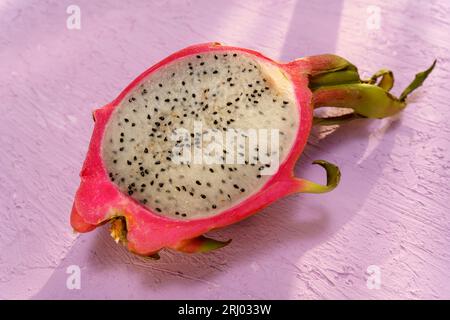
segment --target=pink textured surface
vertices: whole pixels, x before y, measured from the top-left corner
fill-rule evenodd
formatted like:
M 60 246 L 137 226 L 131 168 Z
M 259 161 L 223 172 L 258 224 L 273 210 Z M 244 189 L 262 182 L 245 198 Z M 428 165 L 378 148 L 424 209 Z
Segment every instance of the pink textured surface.
M 450 298 L 450 204 L 450 153 L 450 139 L 448 97 L 450 33 L 450 5 L 444 1 L 304 1 L 161 1 L 46 1 L 0 1 L 0 94 L 2 98 L 0 136 L 3 154 L 1 158 L 0 298 L 289 298 Z M 246 221 L 214 233 L 219 238 L 234 238 L 230 246 L 217 252 L 201 255 L 185 255 L 164 251 L 161 261 L 153 262 L 132 255 L 112 241 L 105 227 L 87 235 L 74 235 L 68 222 L 73 195 L 79 182 L 78 176 L 92 130 L 91 110 L 110 101 L 141 71 L 172 52 L 191 44 L 213 40 L 258 50 L 276 59 L 289 60 L 306 55 L 330 52 L 345 56 L 368 74 L 383 66 L 393 69 L 397 77 L 396 93 L 418 72 L 428 66 L 435 57 L 440 60 L 437 68 L 423 88 L 411 97 L 409 108 L 398 118 L 379 121 L 350 123 L 336 130 L 316 129 L 297 167 L 297 175 L 321 181 L 323 172 L 309 165 L 312 159 L 322 158 L 339 164 L 344 176 L 338 189 L 326 195 L 299 195 L 282 200 Z M 81 8 L 81 30 L 66 29 L 67 8 L 72 3 Z M 366 286 L 366 268 L 374 264 L 381 268 L 381 288 L 373 291 Z M 68 290 L 66 269 L 70 264 L 81 267 L 81 290 Z M 366 27 L 370 4 L 381 8 L 381 29 L 371 30 Z

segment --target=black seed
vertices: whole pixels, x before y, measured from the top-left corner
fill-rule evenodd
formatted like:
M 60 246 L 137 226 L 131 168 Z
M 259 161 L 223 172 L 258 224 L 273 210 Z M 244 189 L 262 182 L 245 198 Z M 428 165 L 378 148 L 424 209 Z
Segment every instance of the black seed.
M 206 197 L 207 196 L 203 194 L 199 195 L 201 196 L 201 198 L 205 199 Z
M 217 207 L 214 203 L 212 206 L 213 209 L 216 209 Z
M 161 187 L 161 189 L 164 185 L 164 183 L 159 183 L 159 187 Z
M 195 56 L 199 59 L 202 57 L 199 55 Z
M 212 173 L 214 173 L 214 170 L 211 168 L 209 168 L 209 171 Z
M 258 178 L 258 179 L 262 177 L 259 173 L 256 177 Z
M 184 217 L 188 216 L 184 213 L 181 215 Z
M 159 208 L 156 208 L 155 207 L 156 211 L 160 212 L 163 211 Z
M 127 164 L 130 165 L 133 163 L 129 160 L 127 160 Z
M 128 190 L 128 194 L 131 195 L 133 194 L 133 191 L 132 190 Z
M 174 213 L 177 215 L 181 214 L 177 211 Z
M 240 192 L 245 192 L 245 190 L 246 189 L 242 188 L 241 187 Z
M 236 184 L 234 184 L 233 187 L 237 189 L 239 189 L 239 186 Z
M 214 70 L 213 73 L 213 74 L 217 74 L 218 72 L 218 70 Z
M 129 119 L 125 118 L 124 121 L 128 123 L 129 121 Z
M 198 179 L 196 182 L 197 185 L 201 185 L 201 183 Z

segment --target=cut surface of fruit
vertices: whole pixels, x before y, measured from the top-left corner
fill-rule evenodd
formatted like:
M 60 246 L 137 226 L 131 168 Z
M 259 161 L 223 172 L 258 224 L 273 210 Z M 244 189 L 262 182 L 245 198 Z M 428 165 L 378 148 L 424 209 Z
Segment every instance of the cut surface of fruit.
M 259 191 L 277 169 L 269 170 L 271 166 L 276 166 L 285 159 L 295 140 L 299 124 L 299 109 L 292 84 L 283 70 L 275 65 L 254 56 L 237 51 L 215 52 L 190 55 L 166 65 L 143 79 L 118 105 L 108 123 L 102 144 L 103 159 L 110 178 L 122 191 L 158 214 L 178 219 L 203 218 L 217 214 Z M 218 161 L 208 165 L 202 155 L 209 150 Z M 185 161 L 175 161 L 183 150 L 192 156 Z M 176 134 L 176 129 L 184 128 L 186 134 Z M 200 155 L 198 163 L 193 162 L 193 154 Z M 269 148 L 278 143 L 276 151 Z M 277 134 L 272 141 L 272 133 Z

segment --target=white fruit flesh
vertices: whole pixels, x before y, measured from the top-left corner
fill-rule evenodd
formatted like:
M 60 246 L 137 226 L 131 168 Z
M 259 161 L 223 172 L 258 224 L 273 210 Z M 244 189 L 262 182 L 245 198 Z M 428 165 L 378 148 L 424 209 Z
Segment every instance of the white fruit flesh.
M 144 79 L 117 107 L 110 119 L 103 139 L 102 150 L 103 159 L 111 180 L 125 193 L 158 214 L 177 219 L 186 220 L 213 216 L 241 202 L 262 188 L 271 176 L 261 172 L 276 173 L 275 163 L 264 162 L 260 153 L 266 146 L 251 139 L 251 132 L 256 132 L 265 137 L 265 132 L 260 129 L 278 130 L 280 165 L 288 154 L 295 140 L 299 124 L 299 113 L 292 84 L 277 66 L 245 53 L 229 51 L 205 53 L 181 58 L 161 68 Z M 215 133 L 224 137 L 223 148 L 228 152 L 214 155 L 225 158 L 234 151 L 227 148 L 225 144 L 227 134 L 236 133 L 241 139 L 236 141 L 235 155 L 244 160 L 237 164 L 237 157 L 230 163 L 200 163 L 198 155 L 212 147 L 211 137 Z M 192 157 L 190 163 L 176 163 L 175 159 L 179 150 L 183 146 L 193 150 L 197 147 L 196 160 Z M 185 128 L 189 134 L 185 139 L 173 138 L 174 129 Z M 277 151 L 269 145 L 275 140 L 269 139 L 268 153 L 271 160 Z M 201 130 L 194 130 L 194 123 L 202 126 Z M 251 141 L 258 143 L 253 146 Z

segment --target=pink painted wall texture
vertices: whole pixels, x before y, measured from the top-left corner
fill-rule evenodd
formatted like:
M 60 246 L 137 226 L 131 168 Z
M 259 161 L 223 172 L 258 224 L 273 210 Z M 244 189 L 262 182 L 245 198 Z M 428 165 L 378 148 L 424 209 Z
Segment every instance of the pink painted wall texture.
M 405 1 L 357 0 L 309 1 L 297 0 L 261 1 L 159 0 L 155 1 L 3 0 L 0 4 L 0 137 L 2 154 L 0 158 L 0 298 L 164 299 L 182 298 L 317 299 L 393 299 L 450 298 L 450 114 L 448 89 L 450 65 L 450 5 L 448 1 Z M 105 227 L 84 235 L 73 234 L 69 222 L 69 215 L 79 173 L 93 126 L 90 111 L 110 101 L 138 74 L 165 56 L 190 44 L 215 41 L 252 48 L 276 59 L 289 60 L 302 56 L 330 52 L 344 56 L 360 67 L 363 74 L 368 75 L 384 66 L 396 71 L 396 94 L 410 81 L 416 72 L 429 66 L 435 57 L 439 63 L 425 86 L 412 95 L 408 109 L 399 117 L 377 121 L 358 121 L 335 128 L 316 128 L 296 169 L 302 177 L 323 181 L 323 171 L 310 165 L 311 160 L 324 158 L 340 165 L 343 174 L 341 186 L 327 195 L 300 195 L 281 200 L 253 217 L 214 234 L 219 239 L 234 238 L 231 245 L 217 252 L 195 255 L 164 252 L 160 261 L 151 261 L 132 255 L 113 242 Z M 67 267 L 80 266 L 82 287 L 70 290 L 67 286 Z M 71 4 L 78 7 L 81 15 L 80 29 L 66 27 Z M 374 270 L 378 272 L 379 286 L 367 285 Z

